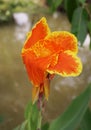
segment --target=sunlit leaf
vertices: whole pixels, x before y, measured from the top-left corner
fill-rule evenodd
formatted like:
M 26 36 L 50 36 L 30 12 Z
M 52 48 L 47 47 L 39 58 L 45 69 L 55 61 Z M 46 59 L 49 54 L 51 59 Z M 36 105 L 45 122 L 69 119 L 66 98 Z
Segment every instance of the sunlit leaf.
M 79 0 L 79 3 L 80 1 L 83 5 L 86 1 L 87 0 Z
M 83 130 L 90 130 L 91 128 L 91 112 L 89 108 L 88 108 L 80 124 L 80 128 L 78 129 Z
M 31 104 L 33 103 L 30 101 L 27 106 L 25 112 L 25 119 L 27 120 L 28 124 L 27 126 L 31 125 L 30 126 L 31 130 L 36 130 L 38 117 L 38 113 L 39 113 L 38 109 L 35 102 L 35 104 Z
M 81 42 L 81 46 L 82 45 L 86 37 L 87 33 L 87 29 L 88 15 L 85 9 L 81 7 L 80 7 L 78 8 L 74 11 L 74 13 L 72 19 L 72 25 L 71 32 L 75 34 L 80 42 Z
M 21 125 L 19 130 L 26 130 L 26 127 L 27 121 L 24 121 Z
M 53 121 L 50 125 L 49 130 L 73 130 L 78 126 L 84 115 L 88 107 L 88 104 L 91 97 L 91 84 L 89 84 L 86 90 L 73 100 L 69 107 L 68 108 L 63 114 Z
M 37 107 L 35 103 L 32 109 L 32 111 L 31 124 L 32 130 L 36 130 L 38 121 L 38 116 L 39 112 Z
M 25 119 L 28 119 L 28 116 L 32 109 L 32 102 L 30 101 L 27 105 L 24 116 L 25 116 Z
M 26 128 L 27 120 L 25 121 L 20 125 L 19 125 L 15 128 L 12 130 L 26 130 Z
M 25 120 L 21 125 L 17 126 L 14 130 L 36 130 L 37 126 L 38 115 L 39 111 L 38 113 L 38 109 L 35 102 L 35 104 L 31 104 L 33 103 L 30 101 L 27 106 L 25 112 Z

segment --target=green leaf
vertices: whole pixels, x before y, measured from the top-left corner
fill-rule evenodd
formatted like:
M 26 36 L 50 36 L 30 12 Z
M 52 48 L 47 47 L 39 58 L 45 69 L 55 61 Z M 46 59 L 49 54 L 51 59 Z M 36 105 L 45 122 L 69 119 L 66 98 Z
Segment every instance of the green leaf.
M 72 102 L 68 108 L 63 114 L 53 121 L 50 125 L 49 130 L 73 130 L 78 126 L 84 115 L 88 107 L 88 103 L 91 97 L 91 84 L 89 84 L 86 90 L 73 100 Z
M 89 21 L 88 24 L 88 30 L 91 36 L 91 21 Z
M 28 119 L 29 112 L 30 114 L 32 110 L 32 102 L 30 101 L 27 105 L 24 115 L 26 120 Z
M 35 104 L 31 104 L 33 103 L 30 101 L 27 106 L 25 112 L 25 119 L 26 119 L 28 123 L 27 128 L 28 126 L 28 130 L 30 126 L 30 130 L 36 130 L 37 126 L 38 116 L 39 112 L 37 107 L 35 102 Z
M 30 118 L 34 121 L 36 118 L 38 114 L 38 109 L 35 102 L 35 104 L 31 104 L 33 103 L 30 101 L 27 106 L 25 112 L 25 119 L 27 120 L 29 117 L 30 115 Z
M 27 106 L 25 112 L 25 121 L 20 125 L 13 129 L 16 130 L 36 130 L 38 121 L 38 115 L 39 113 L 36 103 L 34 104 L 33 105 L 31 101 L 30 101 Z
M 72 25 L 71 32 L 75 34 L 80 42 L 81 42 L 81 46 L 82 45 L 86 37 L 87 33 L 87 27 L 88 19 L 88 15 L 85 9 L 81 7 L 77 8 L 74 12 L 72 19 Z
M 91 128 L 91 112 L 89 108 L 88 108 L 80 124 L 80 130 L 90 130 Z
M 19 125 L 15 128 L 12 130 L 26 130 L 26 128 L 27 120 L 25 121 L 20 125 Z
M 47 0 L 48 5 L 50 6 L 50 10 L 53 12 L 57 9 L 60 4 L 61 6 L 61 4 L 63 0 Z
M 61 4 L 63 0 L 54 0 L 54 2 L 55 8 L 56 8 L 61 5 Z
M 90 41 L 89 48 L 91 51 L 91 21 L 89 21 L 88 24 L 88 30 L 90 37 Z
M 20 130 L 20 125 L 18 126 L 12 130 Z
M 49 123 L 45 123 L 42 127 L 42 130 L 48 130 L 49 126 Z
M 84 4 L 86 1 L 87 0 L 79 0 L 80 3 Z
M 0 116 L 0 122 L 1 124 L 4 120 L 4 118 L 1 114 Z
M 27 121 L 24 121 L 20 126 L 19 130 L 26 130 L 26 127 Z
M 64 3 L 64 7 L 66 11 L 68 18 L 71 23 L 72 19 L 72 18 L 74 10 L 78 7 L 78 0 L 74 0 L 74 2 L 71 1 L 73 0 L 65 0 Z

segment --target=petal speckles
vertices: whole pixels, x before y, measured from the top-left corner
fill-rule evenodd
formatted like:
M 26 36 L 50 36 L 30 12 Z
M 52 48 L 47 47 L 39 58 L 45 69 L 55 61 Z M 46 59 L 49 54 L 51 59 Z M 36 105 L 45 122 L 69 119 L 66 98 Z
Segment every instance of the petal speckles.
M 51 51 L 57 53 L 55 52 L 65 51 L 69 50 L 75 53 L 77 53 L 78 49 L 77 44 L 77 39 L 74 35 L 70 33 L 65 31 L 60 31 L 62 32 L 54 32 L 47 36 L 45 40 L 45 44 L 46 48 L 50 49 Z
M 46 19 L 43 17 L 40 21 L 36 23 L 32 30 L 29 34 L 25 42 L 24 46 L 22 50 L 22 57 L 29 77 L 33 85 L 32 96 L 33 103 L 34 102 L 38 99 L 41 94 L 44 95 L 47 100 L 48 100 L 50 84 L 51 77 L 54 77 L 54 74 L 58 74 L 65 77 L 70 76 L 77 76 L 81 73 L 82 69 L 82 65 L 80 60 L 77 56 L 78 49 L 77 42 L 77 38 L 72 34 L 66 31 L 50 32 L 50 30 L 47 23 L 46 24 Z

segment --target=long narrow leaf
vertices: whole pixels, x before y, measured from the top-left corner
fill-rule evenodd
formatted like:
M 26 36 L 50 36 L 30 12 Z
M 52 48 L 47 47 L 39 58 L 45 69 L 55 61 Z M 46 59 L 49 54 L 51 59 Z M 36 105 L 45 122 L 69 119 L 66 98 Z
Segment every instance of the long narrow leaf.
M 87 89 L 81 94 L 79 95 L 81 96 L 75 97 L 77 98 L 73 100 L 73 101 L 65 112 L 51 123 L 49 129 L 50 130 L 73 130 L 78 126 L 86 111 L 88 107 L 88 105 L 91 95 L 91 84 L 89 85 L 88 85 Z
M 26 119 L 28 123 L 27 127 L 30 127 L 27 129 L 32 130 L 36 130 L 37 125 L 38 115 L 39 111 L 38 113 L 38 109 L 35 102 L 35 104 L 31 104 L 33 103 L 30 101 L 27 106 L 26 108 L 25 115 L 25 119 Z
M 64 7 L 66 11 L 67 15 L 68 18 L 70 22 L 72 21 L 72 17 L 75 9 L 77 8 L 79 4 L 78 5 L 78 0 L 74 0 L 74 2 L 71 1 L 73 0 L 65 0 L 64 3 Z M 71 5 L 71 3 L 72 3 L 72 4 Z
M 80 7 L 78 8 L 74 11 L 74 13 L 72 19 L 72 25 L 71 32 L 75 34 L 80 42 L 81 42 L 81 46 L 82 45 L 85 39 L 87 34 L 87 30 L 88 16 L 87 12 L 84 8 Z
M 80 126 L 80 130 L 90 130 L 91 128 L 91 113 L 90 109 L 87 109 L 87 110 L 81 122 Z

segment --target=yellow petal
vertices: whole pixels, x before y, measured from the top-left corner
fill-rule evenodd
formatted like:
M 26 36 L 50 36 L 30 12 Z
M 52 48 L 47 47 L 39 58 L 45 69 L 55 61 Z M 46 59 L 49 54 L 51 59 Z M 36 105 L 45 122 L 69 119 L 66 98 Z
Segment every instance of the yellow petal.
M 44 90 L 45 98 L 48 100 L 49 95 L 50 91 L 50 80 L 47 78 L 45 78 L 44 85 Z
M 33 86 L 32 89 L 32 101 L 34 104 L 37 100 L 39 95 L 39 89 L 41 88 Z

